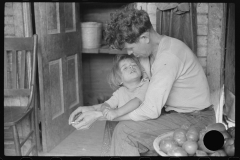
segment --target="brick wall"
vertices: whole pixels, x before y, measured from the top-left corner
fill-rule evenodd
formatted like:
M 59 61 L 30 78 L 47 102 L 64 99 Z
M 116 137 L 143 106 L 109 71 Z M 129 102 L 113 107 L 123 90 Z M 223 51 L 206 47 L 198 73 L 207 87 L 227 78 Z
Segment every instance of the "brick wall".
M 13 3 L 11 2 L 6 2 L 5 5 L 5 9 L 4 24 L 4 36 L 13 36 L 15 35 L 14 24 L 13 8 Z
M 24 30 L 24 20 L 23 9 L 23 5 L 26 3 L 14 2 L 7 2 L 5 3 L 4 18 L 4 36 L 7 37 L 22 37 L 26 36 L 26 34 Z
M 208 24 L 208 3 L 198 3 L 197 6 L 197 56 L 206 74 L 207 62 L 207 46 Z M 157 3 L 137 3 L 137 8 L 140 9 L 146 10 L 149 14 L 150 19 L 152 23 L 154 29 L 156 29 L 156 15 L 157 7 L 155 4 Z
M 203 68 L 206 74 L 207 62 L 207 56 L 208 38 L 207 40 L 208 34 L 208 3 L 198 3 L 197 6 L 197 55 L 200 62 L 203 67 Z

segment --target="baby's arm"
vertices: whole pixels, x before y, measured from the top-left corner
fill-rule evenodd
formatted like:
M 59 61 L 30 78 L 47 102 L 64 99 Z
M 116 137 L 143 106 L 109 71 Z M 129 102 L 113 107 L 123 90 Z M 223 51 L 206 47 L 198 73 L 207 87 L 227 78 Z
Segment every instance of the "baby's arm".
M 112 110 L 113 109 L 107 110 L 106 109 L 103 113 L 105 117 L 106 116 L 107 119 L 112 120 L 115 118 L 119 117 L 131 112 L 132 111 L 139 107 L 142 102 L 139 98 L 136 97 L 134 98 L 128 102 L 123 106 L 119 108 Z
M 104 102 L 101 106 L 99 111 L 103 112 L 106 108 L 111 108 L 111 107 L 108 103 Z
M 142 102 L 139 98 L 136 97 L 134 98 L 128 102 L 123 106 L 115 110 L 117 114 L 117 117 L 122 116 L 133 111 L 134 110 L 139 107 Z
M 112 108 L 111 107 L 108 103 L 104 102 L 105 103 L 102 103 L 100 107 L 99 106 L 98 111 L 102 113 L 102 117 L 101 117 L 97 120 L 107 120 L 105 116 L 103 115 L 103 111 L 106 109 Z

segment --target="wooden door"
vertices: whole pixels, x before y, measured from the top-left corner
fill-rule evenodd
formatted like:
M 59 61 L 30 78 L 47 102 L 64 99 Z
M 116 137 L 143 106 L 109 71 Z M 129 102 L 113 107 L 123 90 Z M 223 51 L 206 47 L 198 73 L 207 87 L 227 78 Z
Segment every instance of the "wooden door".
M 72 132 L 74 131 L 74 128 L 68 124 L 68 118 L 72 111 L 76 109 L 76 107 L 83 104 L 82 95 L 82 81 L 81 77 L 82 73 L 81 41 L 79 13 L 79 3 L 61 3 L 57 2 L 45 3 L 41 2 L 39 3 L 34 3 L 35 17 L 36 32 L 39 36 L 39 55 L 38 59 L 39 81 L 41 114 L 42 134 L 42 143 L 44 152 L 51 150 Z

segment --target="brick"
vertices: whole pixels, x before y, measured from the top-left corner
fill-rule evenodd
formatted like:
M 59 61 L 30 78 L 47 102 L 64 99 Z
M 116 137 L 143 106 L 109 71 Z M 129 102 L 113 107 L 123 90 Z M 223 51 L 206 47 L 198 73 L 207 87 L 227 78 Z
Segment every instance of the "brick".
M 197 46 L 199 47 L 203 46 L 207 46 L 207 36 L 197 36 Z
M 198 3 L 197 8 L 197 13 L 206 13 L 207 15 L 208 11 L 208 3 Z
M 12 5 L 10 6 L 6 6 L 5 4 L 5 8 L 4 12 L 5 16 L 13 15 L 13 9 Z
M 14 25 L 5 25 L 4 30 L 4 35 L 9 35 L 10 36 L 15 34 Z
M 149 17 L 152 24 L 156 24 L 156 14 L 149 14 Z
M 207 63 L 207 58 L 205 57 L 198 57 L 198 61 L 199 61 L 202 67 L 206 67 Z
M 148 3 L 147 6 L 147 12 L 151 14 L 152 12 L 152 14 L 156 14 L 157 5 L 156 7 L 155 3 Z
M 207 56 L 207 47 L 198 47 L 197 50 L 197 56 L 202 56 L 200 57 L 204 56 Z
M 208 15 L 207 14 L 201 15 L 198 14 L 197 17 L 197 24 L 200 25 L 198 24 L 203 24 L 207 25 L 208 23 Z
M 208 35 L 208 26 L 206 25 L 197 25 L 197 35 Z
M 13 24 L 14 23 L 13 18 L 13 16 L 5 16 L 4 19 L 4 24 L 8 25 L 9 24 Z
M 147 11 L 147 3 L 137 3 L 137 7 L 140 11 L 140 9 Z
M 13 4 L 13 2 L 6 2 L 5 4 L 5 8 L 12 8 Z
M 139 11 L 141 9 L 141 5 L 142 4 L 138 3 L 137 2 L 136 7 Z

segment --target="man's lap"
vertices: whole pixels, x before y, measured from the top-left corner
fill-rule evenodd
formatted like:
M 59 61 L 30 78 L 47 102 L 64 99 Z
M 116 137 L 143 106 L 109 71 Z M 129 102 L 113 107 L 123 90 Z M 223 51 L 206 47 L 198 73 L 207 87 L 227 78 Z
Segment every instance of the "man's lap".
M 134 122 L 136 121 L 123 121 L 119 122 L 114 131 L 115 136 L 119 137 L 119 140 L 123 142 L 123 143 L 127 143 L 133 147 L 138 148 L 139 152 L 141 153 L 141 148 L 138 147 L 142 145 L 143 145 L 149 149 L 149 150 L 153 150 L 153 146 L 152 144 L 155 138 L 159 135 L 168 132 L 172 131 L 180 127 L 184 124 L 188 124 L 193 125 L 201 129 L 208 125 L 208 124 L 216 122 L 215 121 L 215 115 L 214 110 L 210 110 L 206 111 L 192 114 L 190 113 L 167 113 L 162 115 L 158 118 L 153 120 L 140 121 Z M 122 142 L 118 142 L 116 143 L 120 143 Z

